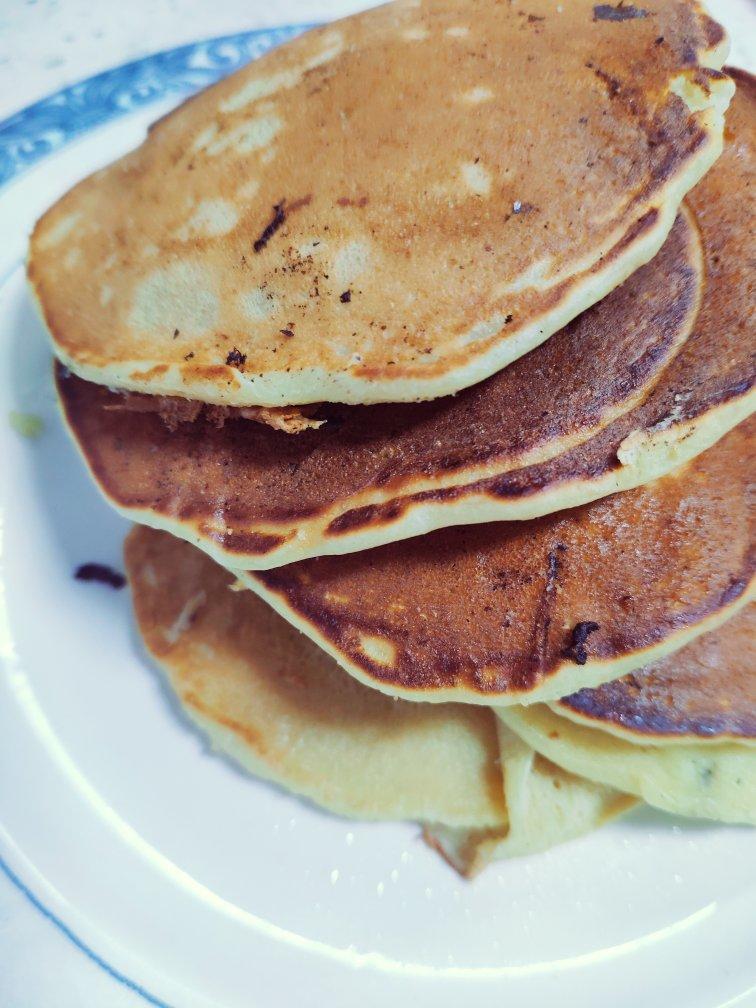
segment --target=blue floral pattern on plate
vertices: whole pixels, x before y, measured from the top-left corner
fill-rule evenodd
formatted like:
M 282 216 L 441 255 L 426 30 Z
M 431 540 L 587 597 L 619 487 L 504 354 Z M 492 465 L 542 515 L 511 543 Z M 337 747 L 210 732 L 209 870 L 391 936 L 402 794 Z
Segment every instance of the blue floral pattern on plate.
M 70 86 L 23 109 L 0 123 L 0 186 L 7 183 L 21 172 L 78 136 L 93 128 L 171 94 L 186 95 L 210 84 L 311 26 L 307 25 L 293 25 L 248 31 L 190 44 L 139 59 L 101 73 Z

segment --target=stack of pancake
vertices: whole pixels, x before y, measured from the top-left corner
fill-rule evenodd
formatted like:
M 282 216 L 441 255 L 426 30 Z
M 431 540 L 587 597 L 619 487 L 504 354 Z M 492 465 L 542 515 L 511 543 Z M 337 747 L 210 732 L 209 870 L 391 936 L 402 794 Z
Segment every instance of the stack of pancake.
M 642 800 L 668 812 L 728 822 L 756 822 L 756 676 L 749 485 L 753 446 L 756 81 L 741 70 L 724 71 L 725 33 L 691 0 L 644 0 L 643 6 L 530 0 L 522 7 L 488 0 L 391 4 L 302 36 L 196 97 L 154 125 L 142 147 L 80 183 L 43 216 L 32 237 L 28 273 L 58 360 L 56 381 L 65 419 L 94 479 L 111 505 L 138 524 L 126 542 L 126 562 L 140 633 L 193 722 L 241 765 L 345 816 L 421 821 L 428 841 L 468 875 L 496 857 L 534 852 L 586 832 Z

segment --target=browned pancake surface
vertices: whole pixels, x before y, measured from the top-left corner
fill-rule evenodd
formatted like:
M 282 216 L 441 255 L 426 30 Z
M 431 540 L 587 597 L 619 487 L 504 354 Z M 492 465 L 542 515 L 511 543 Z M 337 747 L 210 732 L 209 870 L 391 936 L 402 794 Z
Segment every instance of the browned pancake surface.
M 669 738 L 756 739 L 756 607 L 750 605 L 718 629 L 702 636 L 675 654 L 617 680 L 593 689 L 584 689 L 560 701 L 555 708 L 556 712 L 576 715 L 597 727 L 613 727 L 635 736 L 639 742 Z
M 596 422 L 651 374 L 645 368 L 661 362 L 648 343 L 645 355 L 635 362 L 625 332 L 644 316 L 644 306 L 658 305 L 659 287 L 651 282 L 657 262 L 668 263 L 669 241 L 658 258 L 537 350 L 485 382 L 456 396 L 426 404 L 367 407 L 328 407 L 329 424 L 293 438 L 243 422 L 228 424 L 223 430 L 186 426 L 170 435 L 155 417 L 108 413 L 101 408 L 113 399 L 109 391 L 73 378 L 58 383 L 68 421 L 103 491 L 116 506 L 205 545 L 231 566 L 268 565 L 317 554 L 361 547 L 357 536 L 372 536 L 374 542 L 389 542 L 412 533 L 413 518 L 424 509 L 432 509 L 430 528 L 458 520 L 451 509 L 470 500 L 462 520 L 471 521 L 484 505 L 504 519 L 512 509 L 527 506 L 537 515 L 564 506 L 562 490 L 582 483 L 582 501 L 611 491 L 605 484 L 624 470 L 616 454 L 627 436 L 662 423 L 682 432 L 717 412 L 736 409 L 752 395 L 756 367 L 753 322 L 756 312 L 756 236 L 746 223 L 756 212 L 752 182 L 756 136 L 756 89 L 752 78 L 733 70 L 739 87 L 728 116 L 728 141 L 719 163 L 688 197 L 705 244 L 705 293 L 693 332 L 645 401 L 588 441 L 546 463 L 521 466 L 528 452 L 553 450 Z M 465 478 L 477 465 L 490 465 L 498 474 L 470 484 Z M 678 270 L 671 271 L 670 290 L 683 293 L 673 278 L 684 279 Z M 406 491 L 419 478 L 430 484 L 413 494 Z
M 436 0 L 430 3 L 388 5 L 305 35 L 196 97 L 155 125 L 141 148 L 79 184 L 44 216 L 33 235 L 29 273 L 60 357 L 83 377 L 108 385 L 238 405 L 417 400 L 449 394 L 483 379 L 536 345 L 622 281 L 659 248 L 681 198 L 710 163 L 719 143 L 719 112 L 729 97 L 729 82 L 715 69 L 723 55 L 723 31 L 687 0 L 648 0 L 635 19 L 598 17 L 592 0 L 531 0 L 526 7 L 483 0 Z M 687 86 L 699 110 L 694 113 L 679 95 Z
M 422 698 L 452 698 L 493 703 L 541 694 L 562 695 L 621 675 L 623 659 L 640 667 L 649 648 L 680 646 L 692 632 L 745 597 L 754 573 L 753 509 L 749 507 L 749 477 L 753 473 L 755 421 L 750 419 L 679 471 L 632 491 L 539 520 L 452 528 L 404 542 L 341 557 L 321 557 L 269 571 L 245 574 L 243 579 L 336 656 L 354 673 L 387 690 Z M 581 632 L 588 623 L 597 625 L 587 637 Z
M 289 437 L 243 421 L 228 421 L 221 430 L 200 420 L 167 431 L 159 417 L 123 410 L 120 395 L 74 377 L 58 383 L 70 423 L 106 493 L 121 507 L 145 509 L 187 522 L 229 552 L 265 553 L 267 542 L 277 542 L 267 527 L 272 523 L 284 526 L 280 539 L 291 538 L 301 522 L 347 507 L 352 498 L 373 494 L 399 495 L 416 481 L 453 481 L 482 466 L 498 472 L 539 455 L 547 458 L 595 431 L 646 394 L 680 346 L 694 321 L 702 281 L 701 246 L 689 217 L 681 215 L 658 257 L 542 346 L 484 383 L 433 403 L 323 408 L 315 415 L 328 419 L 325 428 Z

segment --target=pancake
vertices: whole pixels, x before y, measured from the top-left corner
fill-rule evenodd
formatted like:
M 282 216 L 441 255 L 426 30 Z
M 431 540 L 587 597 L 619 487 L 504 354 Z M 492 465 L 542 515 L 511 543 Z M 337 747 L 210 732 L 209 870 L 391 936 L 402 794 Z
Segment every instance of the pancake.
M 424 831 L 425 839 L 463 875 L 472 876 L 493 861 L 516 856 L 535 854 L 593 831 L 637 804 L 637 799 L 600 784 L 573 775 L 536 753 L 499 720 L 501 759 L 508 818 L 508 829 L 468 830 L 439 825 L 427 826 Z
M 537 704 L 527 707 L 512 707 L 498 711 L 498 716 L 532 748 L 570 772 L 639 797 L 654 807 L 679 815 L 712 819 L 725 822 L 756 824 L 756 748 L 732 742 L 711 745 L 695 742 L 670 746 L 639 744 L 598 729 L 581 725 L 558 715 L 545 704 Z
M 207 734 L 213 745 L 257 776 L 273 780 L 335 812 L 364 819 L 412 819 L 478 827 L 502 826 L 506 822 L 495 721 L 490 711 L 461 705 L 422 706 L 395 701 L 352 680 L 322 651 L 295 631 L 250 592 L 229 592 L 233 577 L 196 549 L 164 533 L 136 527 L 126 540 L 125 559 L 139 630 L 147 648 L 160 665 L 187 716 Z
M 550 0 L 530 0 L 527 9 L 480 0 L 382 6 L 302 36 L 192 99 L 156 124 L 140 148 L 79 184 L 42 217 L 32 236 L 28 273 L 59 358 L 81 377 L 104 385 L 237 406 L 281 406 L 325 401 L 357 404 L 435 399 L 477 383 L 529 351 L 612 290 L 657 252 L 671 228 L 681 200 L 714 162 L 722 146 L 723 115 L 734 86 L 720 70 L 728 46 L 722 29 L 689 0 L 648 0 L 633 19 L 589 0 L 554 6 Z
M 139 629 L 146 646 L 161 668 L 185 713 L 218 750 L 255 775 L 273 781 L 341 815 L 365 819 L 411 819 L 430 823 L 466 845 L 451 860 L 465 875 L 481 869 L 490 859 L 538 851 L 592 828 L 633 801 L 607 788 L 579 781 L 531 752 L 514 734 L 498 726 L 491 710 L 460 705 L 419 705 L 394 701 L 353 681 L 324 654 L 249 592 L 230 592 L 231 577 L 199 551 L 163 533 L 137 527 L 126 540 L 125 558 Z
M 756 608 L 751 604 L 718 629 L 701 637 L 676 654 L 620 679 L 592 690 L 582 690 L 553 704 L 553 711 L 578 723 L 608 731 L 630 741 L 657 745 L 699 742 L 718 744 L 724 741 L 756 744 Z
M 327 429 L 286 439 L 253 423 L 175 423 L 172 430 L 156 414 L 135 413 L 117 392 L 74 378 L 59 383 L 68 421 L 107 498 L 127 516 L 174 532 L 211 550 L 221 560 L 237 565 L 270 566 L 329 549 L 329 541 L 349 547 L 349 522 L 357 506 L 364 508 L 407 493 L 458 486 L 473 477 L 490 476 L 550 458 L 585 440 L 646 397 L 691 331 L 698 308 L 703 276 L 702 248 L 695 225 L 686 211 L 678 220 L 659 254 L 605 299 L 593 306 L 541 347 L 478 386 L 433 403 L 329 408 Z M 157 396 L 140 396 L 139 401 L 161 401 Z M 345 531 L 328 533 L 341 525 Z
M 362 681 L 395 696 L 424 701 L 458 701 L 496 705 L 551 700 L 615 678 L 668 654 L 727 619 L 755 593 L 754 509 L 749 501 L 756 443 L 756 417 L 734 428 L 715 446 L 671 474 L 635 490 L 541 519 L 444 529 L 419 538 L 341 557 L 320 557 L 268 571 L 239 572 L 239 578 Z
M 747 222 L 756 215 L 752 181 L 756 156 L 756 88 L 753 78 L 733 70 L 739 87 L 728 116 L 728 139 L 721 160 L 688 197 L 705 245 L 705 293 L 694 331 L 645 400 L 589 440 L 577 445 L 655 377 L 648 371 L 638 385 L 627 373 L 636 360 L 622 334 L 643 313 L 644 297 L 632 297 L 661 261 L 659 257 L 545 344 L 478 387 L 428 405 L 330 408 L 331 421 L 320 430 L 286 438 L 252 424 L 228 424 L 223 430 L 183 428 L 170 437 L 157 418 L 102 414 L 114 397 L 104 389 L 73 379 L 59 383 L 66 417 L 95 478 L 110 502 L 131 519 L 164 528 L 201 546 L 227 566 L 263 569 L 312 556 L 366 549 L 450 525 L 537 517 L 636 486 L 667 472 L 709 446 L 754 409 L 756 289 L 750 280 L 756 260 L 756 237 Z M 665 257 L 675 229 L 659 256 Z M 603 314 L 618 303 L 616 315 Z M 626 311 L 625 294 L 634 304 Z

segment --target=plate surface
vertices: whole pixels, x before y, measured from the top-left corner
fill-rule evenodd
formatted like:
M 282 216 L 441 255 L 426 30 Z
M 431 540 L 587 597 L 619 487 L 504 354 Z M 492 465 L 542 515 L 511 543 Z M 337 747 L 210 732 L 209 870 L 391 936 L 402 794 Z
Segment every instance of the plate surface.
M 384 1005 L 544 1006 L 698 1008 L 755 1004 L 756 835 L 751 830 L 685 822 L 644 810 L 593 835 L 543 855 L 493 866 L 472 884 L 463 883 L 421 842 L 415 825 L 352 823 L 329 816 L 273 787 L 248 778 L 206 748 L 175 708 L 135 638 L 127 593 L 73 580 L 78 564 L 98 560 L 121 568 L 120 547 L 127 526 L 101 501 L 60 425 L 52 393 L 49 349 L 25 289 L 22 263 L 27 236 L 38 214 L 76 180 L 136 144 L 148 124 L 184 94 L 286 37 L 284 28 L 183 48 L 94 78 L 0 124 L 0 234 L 0 577 L 0 853 L 5 871 L 26 888 L 86 948 L 156 1003 L 182 1006 Z M 7 422 L 11 410 L 41 415 L 45 428 L 37 440 L 23 439 Z

